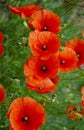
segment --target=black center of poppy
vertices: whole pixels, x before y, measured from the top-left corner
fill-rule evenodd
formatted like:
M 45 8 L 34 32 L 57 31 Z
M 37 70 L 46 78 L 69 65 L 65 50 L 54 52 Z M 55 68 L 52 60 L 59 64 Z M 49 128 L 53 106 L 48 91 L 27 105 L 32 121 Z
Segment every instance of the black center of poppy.
M 22 116 L 22 121 L 24 121 L 25 122 L 29 120 L 28 116 L 24 116 L 23 118 Z
M 80 60 L 80 54 L 77 54 L 77 56 Z
M 43 88 L 41 87 L 39 87 L 39 90 L 43 90 Z
M 61 64 L 65 64 L 66 62 L 64 60 L 59 63 Z
M 42 66 L 41 70 L 44 72 L 46 72 L 47 68 L 46 66 Z
M 45 45 L 44 46 L 43 44 L 42 49 L 44 52 L 47 48 L 47 46 Z
M 43 28 L 43 31 L 47 31 L 48 29 L 47 25 L 46 27 L 45 25 Z

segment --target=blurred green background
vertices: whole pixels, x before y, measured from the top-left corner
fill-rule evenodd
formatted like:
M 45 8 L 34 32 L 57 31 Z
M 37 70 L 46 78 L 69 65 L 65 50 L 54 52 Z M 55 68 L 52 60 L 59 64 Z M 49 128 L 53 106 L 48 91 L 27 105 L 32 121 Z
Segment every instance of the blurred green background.
M 5 88 L 7 93 L 6 94 L 6 98 L 4 103 L 0 104 L 0 130 L 9 130 L 9 122 L 6 118 L 6 114 L 8 110 L 10 104 L 15 98 L 25 96 L 30 96 L 35 99 L 39 102 L 45 107 L 47 115 L 47 120 L 45 124 L 39 129 L 42 130 L 84 130 L 84 119 L 82 118 L 81 120 L 75 121 L 71 120 L 66 114 L 66 107 L 81 102 L 81 88 L 84 84 L 84 67 L 83 67 L 72 72 L 66 73 L 59 73 L 60 77 L 60 81 L 57 85 L 57 90 L 52 93 L 44 95 L 37 94 L 35 91 L 28 90 L 26 87 L 25 81 L 25 77 L 23 73 L 23 67 L 25 62 L 29 56 L 30 54 L 30 49 L 28 45 L 28 37 L 31 30 L 26 26 L 27 22 L 28 19 L 24 20 L 20 17 L 11 13 L 8 9 L 8 5 L 17 6 L 25 6 L 31 4 L 40 5 L 44 7 L 44 8 L 52 11 L 60 16 L 62 20 L 62 29 L 58 35 L 61 39 L 61 45 L 63 45 L 69 40 L 72 38 L 79 38 L 83 39 L 82 36 L 82 28 L 84 28 L 84 4 L 83 0 L 0 0 L 0 30 L 4 35 L 4 39 L 3 43 L 4 49 L 4 53 L 2 57 L 0 57 L 0 82 Z

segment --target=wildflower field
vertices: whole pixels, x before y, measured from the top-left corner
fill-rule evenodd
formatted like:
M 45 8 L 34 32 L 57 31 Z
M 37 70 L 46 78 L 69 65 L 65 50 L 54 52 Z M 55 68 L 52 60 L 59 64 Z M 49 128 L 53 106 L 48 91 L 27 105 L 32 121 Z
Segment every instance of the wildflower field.
M 0 130 L 84 130 L 84 1 L 82 0 L 0 0 Z

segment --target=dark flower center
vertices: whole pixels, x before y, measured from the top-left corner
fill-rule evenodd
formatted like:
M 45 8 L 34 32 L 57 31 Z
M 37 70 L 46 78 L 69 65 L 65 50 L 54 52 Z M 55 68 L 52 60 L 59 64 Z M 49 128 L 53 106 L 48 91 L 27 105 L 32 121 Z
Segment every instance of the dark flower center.
M 43 31 L 47 31 L 48 29 L 47 25 L 46 27 L 45 25 L 43 28 Z
M 39 90 L 43 90 L 43 88 L 41 87 L 39 87 Z
M 24 121 L 25 122 L 29 120 L 28 116 L 24 116 L 23 118 L 22 116 L 22 121 Z
M 80 60 L 80 54 L 77 54 L 77 56 Z
M 46 72 L 47 68 L 46 66 L 42 66 L 41 70 L 44 72 Z
M 45 45 L 44 46 L 43 44 L 42 49 L 44 52 L 47 48 L 47 46 Z
M 59 63 L 61 64 L 65 64 L 66 62 L 64 60 Z

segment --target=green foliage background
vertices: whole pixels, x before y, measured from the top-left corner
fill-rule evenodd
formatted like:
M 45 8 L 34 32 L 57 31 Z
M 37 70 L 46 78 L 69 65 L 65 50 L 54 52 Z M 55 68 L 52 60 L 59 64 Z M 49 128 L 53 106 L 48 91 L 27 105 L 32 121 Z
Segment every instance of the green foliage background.
M 31 30 L 26 26 L 27 24 L 27 20 L 24 20 L 20 17 L 16 15 L 10 13 L 8 9 L 8 5 L 17 6 L 22 6 L 32 4 L 41 5 L 46 9 L 51 10 L 60 16 L 62 20 L 62 29 L 58 35 L 61 39 L 61 44 L 63 45 L 69 40 L 72 38 L 81 38 L 82 40 L 82 28 L 84 28 L 84 4 L 82 0 L 23 0 L 0 0 L 0 31 L 3 32 L 5 38 L 3 42 L 4 48 L 4 54 L 0 59 L 0 82 L 5 88 L 7 93 L 6 94 L 6 98 L 4 103 L 0 104 L 0 130 L 8 130 L 9 128 L 9 122 L 6 117 L 6 114 L 8 110 L 10 104 L 15 98 L 25 96 L 30 96 L 35 99 L 39 102 L 45 107 L 47 114 L 47 120 L 45 124 L 39 129 L 42 130 L 84 130 L 84 119 L 83 119 L 76 121 L 71 120 L 66 114 L 66 107 L 81 102 L 81 88 L 84 84 L 84 68 L 76 69 L 75 71 L 67 73 L 59 73 L 60 77 L 61 75 L 60 81 L 57 86 L 58 89 L 54 92 L 49 94 L 43 95 L 38 94 L 34 91 L 29 90 L 26 88 L 25 79 L 23 72 L 23 67 L 25 62 L 30 54 L 30 49 L 28 45 L 27 46 L 28 38 L 29 34 Z

